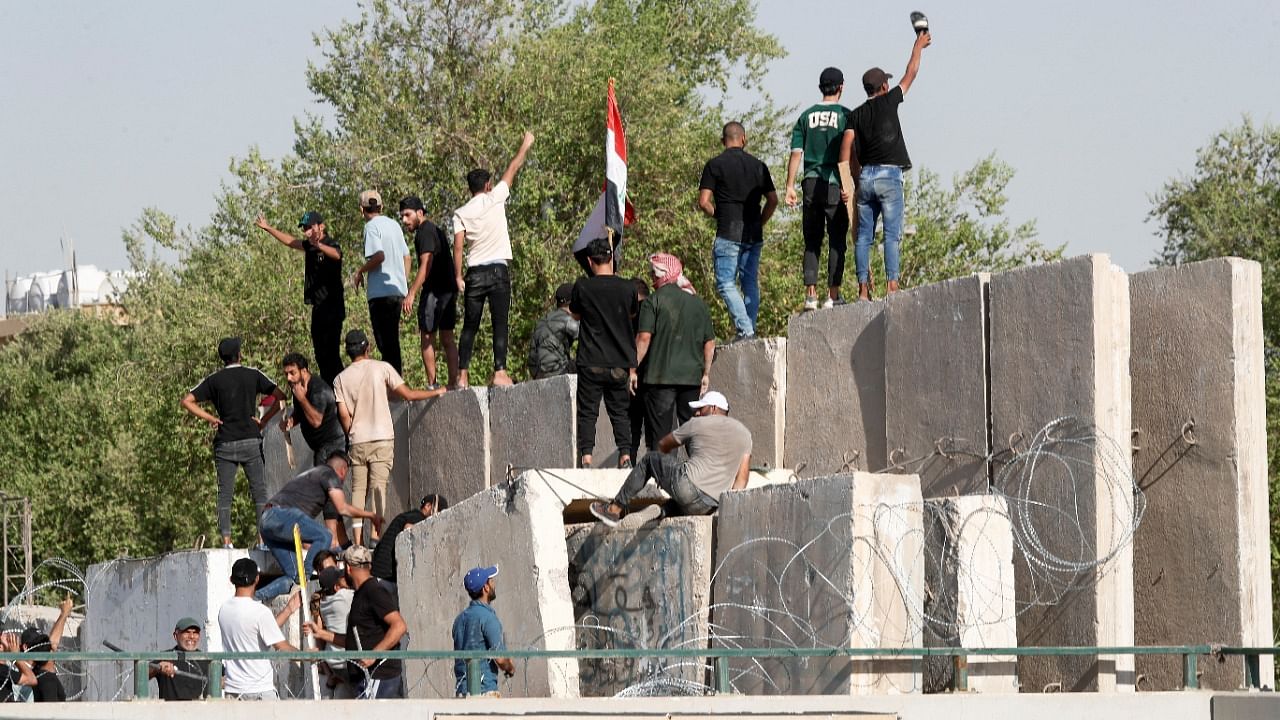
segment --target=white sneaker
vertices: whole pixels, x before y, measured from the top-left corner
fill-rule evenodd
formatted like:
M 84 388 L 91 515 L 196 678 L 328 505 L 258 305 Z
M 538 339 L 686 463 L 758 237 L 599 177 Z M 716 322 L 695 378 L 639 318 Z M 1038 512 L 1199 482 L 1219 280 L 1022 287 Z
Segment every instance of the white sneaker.
M 846 302 L 841 296 L 834 299 L 828 297 L 822 304 L 822 309 L 829 309 L 838 306 L 846 305 Z
M 803 312 L 813 311 L 818 309 L 818 301 L 816 297 L 806 297 L 804 301 L 803 308 Z

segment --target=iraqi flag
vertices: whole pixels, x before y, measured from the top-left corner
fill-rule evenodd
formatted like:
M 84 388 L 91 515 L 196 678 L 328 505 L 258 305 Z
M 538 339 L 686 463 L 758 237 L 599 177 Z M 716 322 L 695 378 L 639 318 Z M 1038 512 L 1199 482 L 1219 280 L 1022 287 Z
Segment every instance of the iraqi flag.
M 625 134 L 614 91 L 614 78 L 609 78 L 607 99 L 605 154 L 606 178 L 604 190 L 573 247 L 574 253 L 584 249 L 589 242 L 595 238 L 608 237 L 608 230 L 612 230 L 615 248 L 621 245 L 624 226 L 634 223 L 634 210 L 626 199 L 627 173 L 627 154 Z

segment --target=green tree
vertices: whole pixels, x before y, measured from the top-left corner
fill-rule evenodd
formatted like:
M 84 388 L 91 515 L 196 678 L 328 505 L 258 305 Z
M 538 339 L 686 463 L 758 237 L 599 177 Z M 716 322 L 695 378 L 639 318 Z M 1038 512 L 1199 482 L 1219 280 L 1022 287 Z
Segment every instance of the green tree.
M 1271 560 L 1273 592 L 1280 589 L 1280 355 L 1276 354 L 1280 344 L 1280 127 L 1267 124 L 1257 126 L 1246 116 L 1240 125 L 1223 130 L 1197 151 L 1194 171 L 1188 176 L 1170 180 L 1154 198 L 1149 217 L 1157 222 L 1165 243 L 1155 262 L 1168 265 L 1226 256 L 1236 256 L 1258 261 L 1262 267 L 1263 319 L 1267 364 L 1267 417 L 1271 515 Z M 1280 623 L 1280 593 L 1274 595 L 1275 620 Z

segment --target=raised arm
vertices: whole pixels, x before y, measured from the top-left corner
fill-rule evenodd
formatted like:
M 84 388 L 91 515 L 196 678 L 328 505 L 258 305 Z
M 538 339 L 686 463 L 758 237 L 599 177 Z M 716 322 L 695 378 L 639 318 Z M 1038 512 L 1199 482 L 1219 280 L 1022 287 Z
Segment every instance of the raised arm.
M 918 73 L 921 59 L 921 51 L 930 45 L 931 41 L 931 36 L 929 32 L 924 32 L 917 35 L 912 50 L 908 65 L 899 84 L 904 97 L 906 95 Z
M 263 215 L 259 215 L 255 222 L 256 226 L 263 230 L 286 246 L 298 250 L 304 250 L 304 241 L 294 237 L 270 225 Z
M 68 594 L 59 604 L 59 615 L 51 628 L 49 635 L 49 651 L 54 652 L 58 650 L 65 628 L 66 621 L 71 613 L 73 606 L 73 601 Z
M 517 174 L 525 162 L 528 151 L 534 142 L 534 134 L 525 131 L 520 148 L 509 164 L 506 170 L 501 177 L 501 181 L 506 183 L 509 187 L 512 185 Z

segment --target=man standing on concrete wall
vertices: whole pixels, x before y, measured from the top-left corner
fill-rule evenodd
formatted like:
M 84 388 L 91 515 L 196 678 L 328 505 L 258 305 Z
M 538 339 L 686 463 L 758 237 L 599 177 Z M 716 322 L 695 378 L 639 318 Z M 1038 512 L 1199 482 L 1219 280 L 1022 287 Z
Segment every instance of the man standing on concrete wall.
M 156 680 L 158 698 L 167 701 L 191 701 L 208 697 L 209 660 L 189 660 L 184 657 L 185 653 L 200 652 L 203 623 L 191 617 L 183 617 L 177 621 L 173 633 L 175 645 L 172 649 L 178 654 L 177 660 L 154 662 L 149 665 L 149 677 Z
M 571 350 L 579 332 L 579 323 L 573 317 L 569 307 L 573 285 L 569 283 L 564 283 L 557 287 L 554 300 L 555 305 L 537 324 L 532 335 L 528 360 L 529 371 L 532 379 L 541 379 L 571 372 Z
M 382 516 L 350 505 L 346 502 L 342 487 L 348 473 L 349 459 L 340 449 L 329 456 L 325 463 L 301 472 L 270 499 L 262 516 L 261 529 L 263 539 L 283 574 L 255 592 L 255 598 L 264 603 L 288 590 L 296 576 L 298 564 L 295 550 L 294 527 L 298 528 L 301 543 L 310 546 L 302 568 L 314 568 L 316 556 L 325 549 L 338 550 L 329 531 L 313 518 L 321 512 L 326 501 L 332 502 L 340 515 L 371 520 L 375 529 L 382 527 Z
M 513 257 L 505 208 L 511 187 L 534 141 L 534 135 L 526 131 L 519 149 L 495 186 L 487 169 L 474 169 L 466 177 L 472 198 L 455 212 L 453 218 L 455 284 L 464 297 L 464 325 L 460 341 L 458 387 L 466 387 L 469 383 L 468 370 L 485 303 L 489 303 L 493 335 L 494 373 L 490 383 L 494 385 L 511 385 L 512 381 L 506 370 L 511 292 L 511 280 L 508 266 Z M 463 255 L 466 248 L 467 271 L 463 274 Z
M 498 573 L 497 566 L 472 568 L 464 577 L 464 588 L 472 601 L 456 618 L 452 627 L 453 647 L 455 651 L 472 650 L 502 651 L 506 649 L 501 623 L 492 607 L 492 603 L 496 598 L 496 589 L 492 580 Z M 515 674 L 514 664 L 510 658 L 493 658 L 481 663 L 480 691 L 482 695 L 498 697 L 497 673 L 499 669 L 509 678 Z M 468 678 L 468 662 L 458 658 L 454 663 L 456 697 L 465 697 L 471 694 Z
M 423 400 L 439 396 L 446 391 L 442 386 L 432 390 L 412 390 L 403 380 L 398 372 L 386 362 L 370 358 L 368 338 L 361 330 L 348 331 L 345 341 L 346 351 L 353 363 L 340 374 L 335 386 L 340 421 L 348 436 L 352 469 L 351 503 L 359 510 L 372 510 L 378 517 L 386 514 L 386 489 L 394 460 L 395 431 L 389 403 L 389 395 L 406 401 Z M 363 522 L 358 520 L 353 523 L 354 542 L 358 545 L 365 542 Z M 377 540 L 376 527 L 370 537 Z
M 640 305 L 637 340 L 637 361 L 642 367 L 641 381 L 646 385 L 644 396 L 645 413 L 644 417 L 645 433 L 650 450 L 657 450 L 660 439 L 693 417 L 691 405 L 706 391 L 716 343 L 709 311 L 687 282 L 680 284 L 683 273 L 682 264 L 676 256 L 664 253 L 649 256 L 650 268 L 655 292 Z
M 280 408 L 281 402 L 273 403 L 260 420 L 256 417 L 259 396 L 272 396 L 278 401 L 285 399 L 284 392 L 259 370 L 241 365 L 241 339 L 236 337 L 222 339 L 218 346 L 218 355 L 225 365 L 222 369 L 208 376 L 184 396 L 180 404 L 187 412 L 217 428 L 213 445 L 213 451 L 218 482 L 217 516 L 224 549 L 232 547 L 231 509 L 237 469 L 243 467 L 259 518 L 266 500 L 265 465 L 263 456 L 261 430 Z M 200 407 L 200 403 L 211 403 L 218 413 L 212 414 Z
M 358 288 L 367 274 L 367 295 L 371 325 L 376 343 L 383 360 L 391 365 L 397 373 L 403 373 L 399 333 L 402 304 L 407 292 L 407 280 L 411 261 L 403 232 L 397 222 L 383 215 L 383 200 L 376 190 L 365 190 L 359 196 L 360 209 L 366 221 L 364 228 L 364 253 L 366 261 L 353 275 L 353 287 Z
M 647 453 L 632 471 L 612 502 L 596 501 L 590 507 L 591 513 L 607 525 L 614 528 L 626 513 L 630 503 L 651 477 L 673 500 L 666 506 L 672 514 L 707 515 L 717 510 L 720 495 L 725 491 L 745 488 L 749 477 L 752 440 L 750 432 L 742 423 L 728 416 L 729 406 L 726 398 L 719 392 L 711 391 L 689 405 L 696 411 L 694 417 L 661 440 L 658 452 Z M 678 463 L 671 454 L 681 446 L 685 446 L 689 457 L 684 463 Z
M 223 604 L 218 613 L 218 621 L 224 652 L 258 652 L 273 648 L 282 651 L 297 651 L 286 639 L 280 629 L 300 604 L 300 594 L 295 594 L 278 615 L 273 616 L 267 607 L 254 599 L 254 590 L 259 578 L 259 568 L 251 558 L 241 558 L 234 563 L 230 580 L 235 588 L 234 597 Z M 267 659 L 242 660 L 224 661 L 224 696 L 241 700 L 259 700 L 278 699 L 272 662 Z
M 401 222 L 408 231 L 414 234 L 414 252 L 418 259 L 418 271 L 403 303 L 402 310 L 406 314 L 412 311 L 414 298 L 422 290 L 417 316 L 421 342 L 421 352 L 429 389 L 437 386 L 437 365 L 434 338 L 438 333 L 446 360 L 448 386 L 456 386 L 458 369 L 458 352 L 454 337 L 457 311 L 456 302 L 458 291 L 455 281 L 456 275 L 453 265 L 453 254 L 446 234 L 426 217 L 424 204 L 417 196 L 410 196 L 401 200 L 399 204 Z
M 930 45 L 931 35 L 927 31 L 917 34 L 906 71 L 898 86 L 890 90 L 888 80 L 893 76 L 874 66 L 862 75 L 862 85 L 869 99 L 850 113 L 848 125 L 842 143 L 840 159 L 843 163 L 855 160 L 861 167 L 857 189 L 858 230 L 855 257 L 859 286 L 859 299 L 866 300 L 870 297 L 869 255 L 878 217 L 882 217 L 885 268 L 888 292 L 896 292 L 899 284 L 899 250 L 904 218 L 903 172 L 911 167 L 897 111 L 918 73 L 922 50 Z
M 845 83 L 843 73 L 838 68 L 828 67 L 821 72 L 818 85 L 823 101 L 806 109 L 800 116 L 791 133 L 791 155 L 788 163 L 785 196 L 786 205 L 794 207 L 798 204 L 795 183 L 799 171 L 803 188 L 802 228 L 804 241 L 803 278 L 806 289 L 804 311 L 817 310 L 818 259 L 821 254 L 824 233 L 828 241 L 827 283 L 828 295 L 822 306 L 831 307 L 841 301 L 840 293 L 843 277 L 850 218 L 846 204 L 841 200 L 841 184 L 838 165 L 842 137 L 845 131 L 848 109 L 839 103 Z
M 294 408 L 292 413 L 282 421 L 282 430 L 287 434 L 294 425 L 301 426 L 303 438 L 312 451 L 312 466 L 322 465 L 332 453 L 347 450 L 346 436 L 338 416 L 336 397 L 330 384 L 323 379 L 312 375 L 308 367 L 307 359 L 299 353 L 289 353 L 282 359 L 282 367 L 294 397 Z M 346 546 L 348 542 L 345 526 L 333 504 L 327 500 L 322 514 L 325 524 L 339 546 Z
M 769 170 L 763 162 L 745 152 L 747 138 L 744 127 L 736 121 L 724 125 L 721 141 L 726 150 L 705 164 L 700 183 L 699 206 L 706 215 L 715 218 L 717 227 L 713 250 L 714 265 L 717 287 L 737 330 L 735 341 L 754 337 L 760 299 L 758 269 L 763 239 L 763 227 L 774 213 L 778 200 Z
M 262 215 L 257 218 L 257 226 L 288 247 L 304 252 L 304 302 L 312 307 L 310 329 L 314 354 L 321 376 L 331 384 L 343 368 L 339 352 L 342 328 L 345 317 L 345 303 L 342 272 L 342 250 L 337 241 L 328 236 L 324 219 L 317 211 L 307 211 L 302 217 L 298 225 L 303 231 L 303 239 L 298 239 L 271 226 Z
M 615 276 L 613 251 L 607 239 L 597 237 L 587 245 L 592 274 L 577 280 L 571 293 L 570 310 L 580 323 L 577 357 L 577 430 L 580 467 L 590 467 L 595 443 L 595 430 L 602 398 L 611 423 L 620 467 L 631 467 L 630 384 L 636 373 L 635 321 L 639 308 L 634 282 Z

